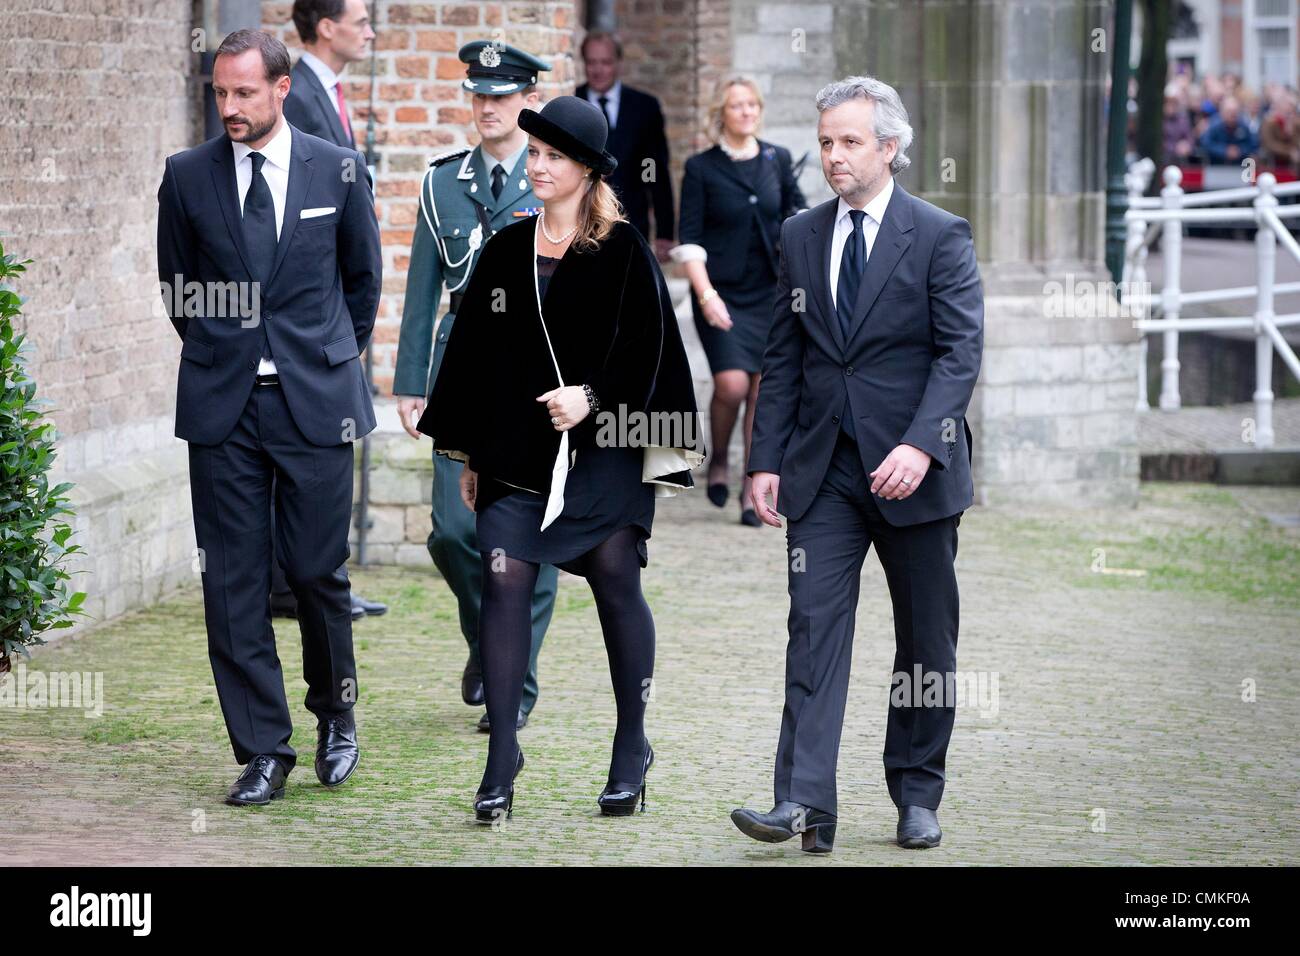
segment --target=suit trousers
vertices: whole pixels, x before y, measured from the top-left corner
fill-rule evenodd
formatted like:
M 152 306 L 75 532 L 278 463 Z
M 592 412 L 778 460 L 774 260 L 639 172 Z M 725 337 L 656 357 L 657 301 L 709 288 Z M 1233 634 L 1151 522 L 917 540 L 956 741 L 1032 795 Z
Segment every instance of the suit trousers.
M 427 548 L 436 566 L 457 599 L 461 629 L 468 645 L 472 664 L 479 665 L 478 627 L 482 592 L 482 558 L 478 549 L 475 514 L 466 507 L 459 493 L 459 482 L 464 466 L 459 461 L 435 454 L 431 513 L 432 529 L 427 542 Z M 558 583 L 558 571 L 554 566 L 543 564 L 540 568 L 532 596 L 531 615 L 531 646 L 521 705 L 525 714 L 531 713 L 539 694 L 537 671 L 539 652 L 554 609 Z
M 273 495 L 276 520 L 274 529 L 289 585 L 297 601 L 307 692 L 305 706 L 321 720 L 353 709 L 358 690 L 351 629 L 350 588 L 346 570 L 353 481 L 353 449 L 350 443 L 328 446 L 313 445 L 296 426 L 280 386 L 255 386 L 231 434 L 217 445 L 189 444 L 190 480 L 197 545 L 201 550 L 202 583 L 209 652 L 221 707 L 237 762 L 245 765 L 256 755 L 272 754 L 290 770 L 296 763 L 291 723 L 270 613 Z
M 861 569 L 873 542 L 887 580 L 893 610 L 895 637 L 894 678 L 907 693 L 891 694 L 883 756 L 887 789 L 894 804 L 938 808 L 944 788 L 946 753 L 956 715 L 951 693 L 921 705 L 910 689 L 919 666 L 922 676 L 937 672 L 943 688 L 951 688 L 955 668 L 958 627 L 958 589 L 954 570 L 960 514 L 911 526 L 891 526 L 880 513 L 854 442 L 841 431 L 824 482 L 804 516 L 787 522 L 789 612 L 785 702 L 775 765 L 775 801 L 793 801 L 833 814 L 837 813 L 836 767 L 846 705 Z

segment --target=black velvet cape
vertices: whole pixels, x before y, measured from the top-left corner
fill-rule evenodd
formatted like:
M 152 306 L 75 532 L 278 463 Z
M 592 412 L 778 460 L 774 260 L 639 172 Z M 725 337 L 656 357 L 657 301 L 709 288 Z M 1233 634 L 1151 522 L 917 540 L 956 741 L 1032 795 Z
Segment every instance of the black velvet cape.
M 657 445 L 681 452 L 665 456 L 678 467 L 658 474 L 648 455 L 643 480 L 654 484 L 660 497 L 694 485 L 690 470 L 706 456 L 688 360 L 663 275 L 648 244 L 631 224 L 619 220 L 597 250 L 580 250 L 571 244 L 550 279 L 542 305 L 551 344 L 566 386 L 589 384 L 601 402 L 600 410 L 569 431 L 569 469 L 584 450 L 595 447 L 603 412 L 673 413 L 649 418 L 679 426 L 659 428 Z M 417 430 L 432 437 L 436 453 L 467 462 L 474 471 L 523 489 L 548 494 L 562 434 L 551 423 L 546 404 L 535 397 L 560 385 L 539 315 L 535 282 L 535 216 L 500 229 L 486 243 L 470 279 Z

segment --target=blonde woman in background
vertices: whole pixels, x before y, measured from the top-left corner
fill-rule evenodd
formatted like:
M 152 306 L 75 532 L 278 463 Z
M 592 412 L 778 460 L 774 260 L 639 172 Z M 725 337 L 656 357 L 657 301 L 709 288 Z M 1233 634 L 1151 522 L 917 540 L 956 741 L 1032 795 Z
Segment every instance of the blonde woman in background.
M 717 507 L 724 507 L 729 494 L 728 445 L 744 403 L 744 455 L 748 456 L 763 353 L 772 318 L 777 278 L 781 222 L 805 207 L 805 200 L 793 176 L 791 154 L 786 148 L 758 139 L 764 100 L 755 80 L 735 74 L 722 80 L 711 107 L 708 135 L 715 145 L 686 160 L 678 232 L 680 242 L 671 256 L 683 265 L 690 282 L 693 317 L 713 375 L 714 391 L 710 405 L 711 457 L 708 473 L 708 497 Z M 741 523 L 757 527 L 761 523 L 748 503 L 748 477 L 741 488 Z

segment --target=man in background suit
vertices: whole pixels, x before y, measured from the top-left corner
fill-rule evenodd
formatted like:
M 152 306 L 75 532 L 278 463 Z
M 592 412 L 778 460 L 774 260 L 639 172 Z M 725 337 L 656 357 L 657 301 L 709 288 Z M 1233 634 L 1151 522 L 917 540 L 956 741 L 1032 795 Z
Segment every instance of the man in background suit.
M 607 179 L 623 206 L 627 219 L 650 241 L 649 210 L 653 205 L 655 224 L 653 245 L 659 261 L 667 261 L 675 233 L 674 204 L 669 169 L 669 155 L 663 114 L 658 100 L 654 96 L 623 84 L 619 76 L 623 53 L 622 44 L 615 35 L 602 31 L 592 31 L 584 38 L 581 49 L 587 82 L 577 87 L 574 93 L 601 108 L 610 127 L 606 149 L 618 160 L 618 168 Z M 653 161 L 653 177 L 646 181 L 647 160 Z
M 375 37 L 364 0 L 294 0 L 292 18 L 305 51 L 291 72 L 292 85 L 284 104 L 284 116 L 296 128 L 341 146 L 355 149 L 355 140 L 342 83 L 342 73 L 348 63 L 360 61 L 368 55 L 368 45 Z
M 775 843 L 801 833 L 804 851 L 830 852 L 837 818 L 836 765 L 845 709 L 861 566 L 872 543 L 885 572 L 893 607 L 896 649 L 884 751 L 886 786 L 899 811 L 896 841 L 906 848 L 935 847 L 941 838 L 936 811 L 944 789 L 946 753 L 953 725 L 959 596 L 954 568 L 960 514 L 972 504 L 971 437 L 965 416 L 981 363 L 983 320 L 981 283 L 968 222 L 906 193 L 892 178 L 907 166 L 912 130 L 896 90 L 870 77 L 851 77 L 820 90 L 818 134 L 824 173 L 838 197 L 785 221 L 773 325 L 765 354 L 749 460 L 752 505 L 765 523 L 780 528 L 778 511 L 788 519 L 790 613 L 785 703 L 774 771 L 775 808 L 767 814 L 739 808 L 731 816 L 738 828 L 755 839 Z
M 236 758 L 245 768 L 226 796 L 230 804 L 264 804 L 284 794 L 286 777 L 297 761 L 270 613 L 272 497 L 286 575 L 297 600 L 308 708 L 317 716 L 316 774 L 327 787 L 347 781 L 359 761 L 353 707 L 358 693 L 346 568 L 355 440 L 375 428 L 375 415 L 359 356 L 370 340 L 381 292 L 382 256 L 372 194 L 364 176 L 364 156 L 294 129 L 283 117 L 282 105 L 290 87 L 288 52 L 280 41 L 260 31 L 238 30 L 226 37 L 214 56 L 213 91 L 227 133 L 168 159 L 159 192 L 158 251 L 160 281 L 188 291 L 183 309 L 168 295 L 169 315 L 182 341 L 176 408 L 176 436 L 188 442 L 193 513 L 200 556 L 209 652 L 223 715 Z M 194 302 L 188 290 L 205 290 Z
M 292 18 L 305 50 L 291 72 L 291 87 L 284 103 L 284 116 L 293 127 L 348 149 L 355 149 L 355 140 L 342 84 L 342 72 L 348 63 L 363 60 L 368 53 L 368 45 L 375 37 L 364 0 L 295 0 Z M 278 552 L 272 566 L 272 610 L 279 616 L 296 617 L 296 599 L 285 578 L 282 557 Z M 381 615 L 387 611 L 386 604 L 368 600 L 352 591 L 351 606 L 354 621 L 368 614 Z

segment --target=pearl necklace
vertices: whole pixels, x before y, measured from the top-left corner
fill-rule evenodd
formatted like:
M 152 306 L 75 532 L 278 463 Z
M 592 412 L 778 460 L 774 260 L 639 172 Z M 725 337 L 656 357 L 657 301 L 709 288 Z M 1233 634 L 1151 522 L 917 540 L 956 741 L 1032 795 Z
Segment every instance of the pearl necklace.
M 553 244 L 557 246 L 564 243 L 577 229 L 577 224 L 558 239 L 552 237 L 546 228 L 544 220 L 545 210 L 543 209 L 538 215 L 539 224 L 546 239 Z
M 724 138 L 720 138 L 718 144 L 725 154 L 734 160 L 742 160 L 750 158 L 758 154 L 758 143 L 757 138 L 751 135 L 746 146 L 740 149 L 735 149 L 729 146 Z

